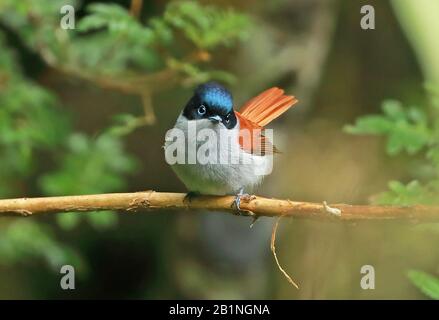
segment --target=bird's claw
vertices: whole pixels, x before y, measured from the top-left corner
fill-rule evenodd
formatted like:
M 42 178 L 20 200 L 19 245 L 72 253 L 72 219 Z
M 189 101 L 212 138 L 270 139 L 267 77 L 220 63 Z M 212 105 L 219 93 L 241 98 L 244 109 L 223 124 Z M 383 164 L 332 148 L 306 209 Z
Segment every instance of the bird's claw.
M 236 195 L 233 203 L 232 206 L 236 209 L 237 213 L 237 214 L 242 215 L 243 213 L 248 211 L 243 211 L 240 206 L 242 200 L 248 202 L 254 198 L 250 195 L 241 192 Z
M 261 216 L 255 215 L 252 216 L 252 221 L 250 225 L 250 228 L 253 228 L 254 224 L 257 222 L 260 217 Z
M 184 203 L 190 203 L 193 199 L 194 198 L 200 194 L 196 192 L 188 192 L 185 196 L 183 200 Z

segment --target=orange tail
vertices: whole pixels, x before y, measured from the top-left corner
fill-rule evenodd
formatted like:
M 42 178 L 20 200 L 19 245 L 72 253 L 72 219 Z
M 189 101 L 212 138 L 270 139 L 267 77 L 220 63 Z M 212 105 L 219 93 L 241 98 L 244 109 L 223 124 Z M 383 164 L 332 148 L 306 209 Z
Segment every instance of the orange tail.
M 284 95 L 284 90 L 276 87 L 273 87 L 261 93 L 244 104 L 240 111 L 241 116 L 261 127 L 263 127 L 278 117 L 285 112 L 296 103 L 298 100 L 293 96 Z

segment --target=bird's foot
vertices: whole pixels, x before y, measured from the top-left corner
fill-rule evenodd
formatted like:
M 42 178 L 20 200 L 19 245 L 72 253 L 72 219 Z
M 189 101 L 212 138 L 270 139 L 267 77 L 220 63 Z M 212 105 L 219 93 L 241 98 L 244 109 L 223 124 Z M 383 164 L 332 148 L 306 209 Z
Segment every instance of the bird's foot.
M 243 193 L 243 190 L 239 190 L 241 191 L 236 195 L 233 204 L 231 205 L 235 208 L 238 215 L 249 215 L 249 211 L 245 210 L 242 210 L 240 206 L 241 205 L 241 201 L 249 202 L 250 201 L 255 197 L 246 193 Z
M 200 193 L 196 192 L 191 192 L 193 191 L 189 192 L 185 195 L 185 196 L 183 200 L 184 203 L 189 203 L 196 197 L 200 195 Z
M 339 217 L 341 216 L 341 210 L 337 208 L 329 207 L 326 201 L 323 201 L 323 208 L 324 212 L 326 212 L 332 215 Z

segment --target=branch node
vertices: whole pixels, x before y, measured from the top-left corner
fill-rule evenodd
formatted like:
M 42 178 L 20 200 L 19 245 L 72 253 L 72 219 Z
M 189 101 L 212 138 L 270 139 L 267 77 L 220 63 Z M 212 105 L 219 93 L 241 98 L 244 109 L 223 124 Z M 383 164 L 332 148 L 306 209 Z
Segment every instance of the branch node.
M 27 217 L 32 215 L 33 213 L 31 211 L 23 209 L 24 210 L 17 210 L 16 212 L 23 216 L 23 217 Z
M 135 199 L 134 199 L 130 202 L 128 207 L 127 210 L 129 212 L 136 212 L 142 209 L 147 209 L 151 207 L 151 204 L 149 200 L 144 198 L 137 198 Z
M 340 217 L 342 212 L 340 209 L 328 206 L 327 202 L 325 201 L 323 201 L 323 211 L 335 216 Z

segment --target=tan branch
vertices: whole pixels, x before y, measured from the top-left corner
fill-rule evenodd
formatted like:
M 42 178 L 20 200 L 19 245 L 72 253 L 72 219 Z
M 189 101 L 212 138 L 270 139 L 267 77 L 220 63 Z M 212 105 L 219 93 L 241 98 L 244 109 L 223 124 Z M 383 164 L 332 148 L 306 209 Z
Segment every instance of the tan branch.
M 138 18 L 140 17 L 141 9 L 142 11 L 143 0 L 131 0 L 130 10 L 130 14 L 136 18 Z
M 299 286 L 291 277 L 280 264 L 277 256 L 275 244 L 276 238 L 277 230 L 279 223 L 280 220 L 282 216 L 280 216 L 276 221 L 273 227 L 272 231 L 271 242 L 270 247 L 277 266 L 280 271 L 284 276 L 290 284 L 291 284 L 297 289 L 299 289 Z
M 150 191 L 145 192 L 104 194 L 37 198 L 25 198 L 0 200 L 0 216 L 11 215 L 20 215 L 24 216 L 48 213 L 67 212 L 79 212 L 111 210 L 130 212 L 165 209 L 199 209 L 225 211 L 235 213 L 233 206 L 234 196 L 197 196 L 189 200 L 185 199 L 185 193 L 166 193 Z M 319 203 L 301 202 L 252 196 L 241 201 L 241 207 L 243 214 L 255 217 L 264 216 L 270 217 L 279 216 L 325 220 L 360 220 L 383 219 L 403 219 L 415 221 L 439 221 L 439 207 L 419 205 L 409 206 L 387 206 L 332 204 L 330 208 L 338 208 L 342 213 L 338 216 L 330 213 L 325 205 Z

